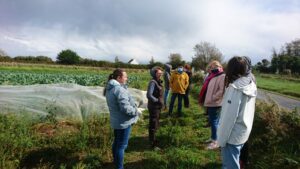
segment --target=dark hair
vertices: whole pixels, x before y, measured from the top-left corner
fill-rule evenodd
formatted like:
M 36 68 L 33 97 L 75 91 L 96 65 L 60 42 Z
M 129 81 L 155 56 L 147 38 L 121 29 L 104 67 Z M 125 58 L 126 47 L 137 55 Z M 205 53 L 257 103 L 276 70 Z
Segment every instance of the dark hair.
M 113 73 L 108 76 L 108 78 L 107 82 L 112 79 L 116 79 L 115 80 L 119 77 L 122 77 L 123 76 L 123 72 L 126 72 L 122 69 L 117 68 L 117 69 L 114 70 Z M 106 94 L 106 85 L 103 92 L 104 97 Z M 107 83 L 106 84 L 107 86 Z
M 230 83 L 234 82 L 237 79 L 241 77 L 246 75 L 247 69 L 247 61 L 242 57 L 236 56 L 232 58 L 228 62 L 226 70 L 225 83 L 225 87 L 228 87 Z
M 186 69 L 190 71 L 191 70 L 191 66 L 189 64 L 185 64 L 184 67 Z

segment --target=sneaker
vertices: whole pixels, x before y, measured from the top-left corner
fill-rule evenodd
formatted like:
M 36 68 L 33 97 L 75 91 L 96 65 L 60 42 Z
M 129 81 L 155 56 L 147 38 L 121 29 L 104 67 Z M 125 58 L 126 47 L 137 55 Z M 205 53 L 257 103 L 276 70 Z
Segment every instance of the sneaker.
M 208 150 L 212 150 L 220 148 L 219 147 L 219 146 L 216 141 L 212 141 L 207 147 Z

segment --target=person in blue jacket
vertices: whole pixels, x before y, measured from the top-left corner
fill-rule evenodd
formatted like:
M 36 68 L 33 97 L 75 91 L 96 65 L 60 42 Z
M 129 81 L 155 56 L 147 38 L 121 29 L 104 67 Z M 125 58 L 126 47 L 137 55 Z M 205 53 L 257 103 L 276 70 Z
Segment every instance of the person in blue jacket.
M 115 165 L 117 169 L 123 169 L 124 152 L 127 147 L 132 124 L 137 122 L 138 118 L 141 113 L 138 109 L 133 98 L 127 89 L 126 83 L 127 81 L 127 74 L 124 70 L 120 69 L 115 69 L 113 73 L 109 75 L 108 82 L 104 90 L 104 95 L 106 99 L 110 114 L 110 124 L 114 131 L 114 139 L 112 147 L 113 159 Z

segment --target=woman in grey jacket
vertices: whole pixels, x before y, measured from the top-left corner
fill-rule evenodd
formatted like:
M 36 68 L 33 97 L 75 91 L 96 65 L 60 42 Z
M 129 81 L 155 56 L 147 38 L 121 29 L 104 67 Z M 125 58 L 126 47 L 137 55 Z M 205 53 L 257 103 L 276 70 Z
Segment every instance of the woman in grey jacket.
M 127 147 L 132 124 L 136 122 L 140 113 L 137 108 L 133 99 L 133 98 L 128 91 L 126 86 L 127 78 L 127 74 L 124 70 L 120 69 L 116 69 L 113 73 L 109 75 L 108 82 L 104 90 L 104 97 L 105 95 L 110 114 L 110 122 L 111 126 L 114 130 L 114 139 L 112 148 L 114 163 L 117 169 L 123 169 L 123 164 L 124 152 Z
M 227 67 L 225 81 L 225 86 L 226 88 L 222 103 L 222 108 L 221 112 L 220 123 L 217 133 L 217 141 L 221 148 L 221 152 L 223 165 L 223 169 L 239 169 L 240 167 L 239 163 L 240 151 L 244 144 L 248 139 L 251 131 L 254 117 L 255 101 L 257 93 L 257 89 L 256 85 L 251 76 L 247 76 L 247 62 L 245 58 L 241 57 L 234 57 L 229 60 Z

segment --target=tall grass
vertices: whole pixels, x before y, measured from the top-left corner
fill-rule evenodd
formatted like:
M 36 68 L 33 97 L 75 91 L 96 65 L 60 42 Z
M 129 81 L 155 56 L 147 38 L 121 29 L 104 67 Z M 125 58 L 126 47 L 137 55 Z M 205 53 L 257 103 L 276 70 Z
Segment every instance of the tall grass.
M 256 108 L 256 112 L 255 119 L 251 136 L 249 142 L 250 146 L 251 164 L 250 168 L 257 168 L 261 169 L 266 168 L 291 169 L 300 168 L 300 118 L 299 113 L 295 110 L 291 112 L 287 112 L 281 109 L 275 104 L 267 104 L 262 102 L 258 102 Z
M 55 116 L 32 119 L 30 116 L 22 115 L 5 114 L 0 116 L 0 168 L 10 169 L 19 168 L 102 168 L 113 169 L 111 148 L 112 140 L 112 133 L 109 123 L 109 119 L 107 115 L 98 116 L 94 115 L 87 118 L 84 123 L 66 120 L 62 121 L 55 120 Z M 206 116 L 203 112 L 197 105 L 196 99 L 192 95 L 191 100 L 192 108 L 183 110 L 184 116 L 178 119 L 175 114 L 171 117 L 167 117 L 167 112 L 162 112 L 161 117 L 161 124 L 157 134 L 160 149 L 156 150 L 152 149 L 148 141 L 148 112 L 145 111 L 142 120 L 133 126 L 132 132 L 125 158 L 125 168 L 140 169 L 140 168 L 149 169 L 182 169 L 221 168 L 220 150 L 210 151 L 205 149 L 206 145 L 205 141 L 209 138 L 209 128 L 205 128 L 206 120 Z M 286 169 L 299 168 L 300 164 L 300 133 L 300 116 L 295 112 L 285 112 L 281 110 L 276 106 L 258 102 L 256 108 L 256 114 L 252 132 L 249 140 L 250 160 L 250 165 L 248 168 L 258 169 L 265 168 Z

